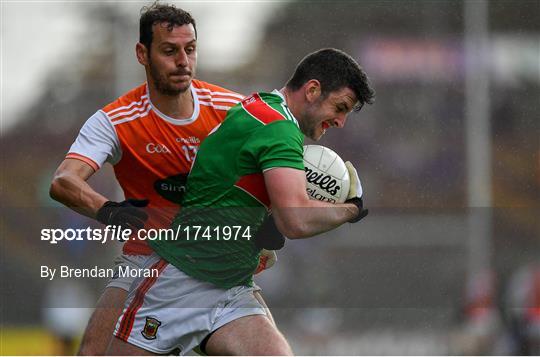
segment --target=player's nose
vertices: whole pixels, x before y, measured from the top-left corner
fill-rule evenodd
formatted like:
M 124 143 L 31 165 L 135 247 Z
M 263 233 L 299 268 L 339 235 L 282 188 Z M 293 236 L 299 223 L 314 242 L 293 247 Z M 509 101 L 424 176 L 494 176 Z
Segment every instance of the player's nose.
M 333 122 L 334 126 L 335 127 L 339 128 L 343 128 L 345 124 L 346 119 L 345 116 L 338 116 L 340 117 L 336 117 Z
M 188 55 L 183 51 L 178 51 L 178 55 L 176 57 L 176 66 L 179 67 L 187 67 L 189 63 Z

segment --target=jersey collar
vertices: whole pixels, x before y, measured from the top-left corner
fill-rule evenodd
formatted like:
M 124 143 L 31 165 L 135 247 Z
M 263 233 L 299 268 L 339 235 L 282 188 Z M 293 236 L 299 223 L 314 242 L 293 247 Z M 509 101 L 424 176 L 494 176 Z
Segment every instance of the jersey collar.
M 274 89 L 271 93 L 277 95 L 282 99 L 285 104 L 286 106 L 287 104 L 287 102 L 285 97 L 278 89 Z
M 283 101 L 282 104 L 281 104 L 286 114 L 289 118 L 291 120 L 295 123 L 298 128 L 299 126 L 298 122 L 297 120 L 292 113 L 289 108 L 285 97 L 279 90 L 275 89 L 271 92 L 271 93 L 279 96 L 282 100 Z
M 190 88 L 194 102 L 193 101 L 194 107 L 193 113 L 190 118 L 180 119 L 176 119 L 168 116 L 160 112 L 152 103 L 148 89 L 148 85 L 146 85 L 146 90 L 148 97 L 150 105 L 155 114 L 162 119 L 174 125 L 188 125 L 194 122 L 198 119 L 200 111 L 200 106 L 198 96 L 194 88 L 193 83 L 191 83 Z

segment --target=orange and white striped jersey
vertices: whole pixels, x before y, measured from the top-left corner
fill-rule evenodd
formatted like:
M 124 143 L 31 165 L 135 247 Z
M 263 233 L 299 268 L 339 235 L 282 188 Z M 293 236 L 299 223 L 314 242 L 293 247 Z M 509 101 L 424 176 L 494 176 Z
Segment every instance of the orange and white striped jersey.
M 100 110 L 87 120 L 65 158 L 82 160 L 97 171 L 106 161 L 114 166 L 115 175 L 127 198 L 149 199 L 148 212 L 150 216 L 144 228 L 168 228 L 179 207 L 177 201 L 184 188 L 183 183 L 188 174 L 200 144 L 212 130 L 224 120 L 227 110 L 243 99 L 242 95 L 199 80 L 193 80 L 191 87 L 194 103 L 194 110 L 191 118 L 181 119 L 174 119 L 163 114 L 152 104 L 146 84 L 137 87 Z M 152 254 L 151 249 L 144 240 L 128 240 L 122 249 L 125 254 Z

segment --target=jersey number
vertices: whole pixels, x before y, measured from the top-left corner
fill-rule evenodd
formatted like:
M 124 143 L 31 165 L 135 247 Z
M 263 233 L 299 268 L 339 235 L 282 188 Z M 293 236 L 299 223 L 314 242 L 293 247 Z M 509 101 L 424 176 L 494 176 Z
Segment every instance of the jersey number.
M 197 153 L 198 147 L 199 146 L 191 145 L 183 145 L 182 148 L 183 149 L 186 160 L 190 161 L 190 162 L 194 161 L 195 158 Z

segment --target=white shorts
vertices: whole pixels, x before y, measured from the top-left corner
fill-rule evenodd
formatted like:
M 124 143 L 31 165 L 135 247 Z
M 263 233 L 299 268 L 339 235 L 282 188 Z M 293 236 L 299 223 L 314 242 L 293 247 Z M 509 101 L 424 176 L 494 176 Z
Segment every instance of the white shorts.
M 119 276 L 120 268 L 139 269 L 143 268 L 145 262 L 149 259 L 150 255 L 131 255 L 121 254 L 115 259 L 114 264 L 114 269 L 115 273 L 106 286 L 107 289 L 113 287 L 122 289 L 126 291 L 129 291 L 131 285 L 136 278 L 128 275 Z
M 145 263 L 145 269 L 154 269 L 158 272 L 157 276 L 136 278 L 129 293 L 124 310 L 117 323 L 114 335 L 122 340 L 149 351 L 160 354 L 165 354 L 179 348 L 182 355 L 199 345 L 207 335 L 228 323 L 239 318 L 251 315 L 266 315 L 265 309 L 253 294 L 255 287 L 238 286 L 228 289 L 222 289 L 210 283 L 193 278 L 154 254 Z

